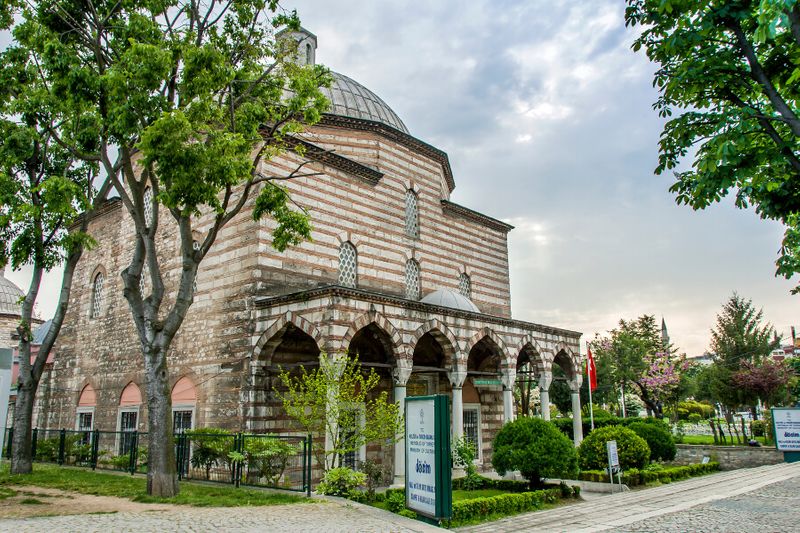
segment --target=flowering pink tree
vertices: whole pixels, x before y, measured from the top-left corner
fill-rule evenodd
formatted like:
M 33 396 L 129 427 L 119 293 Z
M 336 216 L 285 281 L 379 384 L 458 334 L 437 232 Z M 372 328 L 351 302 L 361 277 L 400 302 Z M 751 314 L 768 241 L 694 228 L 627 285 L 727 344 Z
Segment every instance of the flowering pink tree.
M 734 384 L 750 394 L 761 399 L 767 405 L 771 405 L 780 400 L 780 395 L 785 391 L 785 387 L 789 384 L 794 374 L 793 370 L 783 361 L 777 361 L 767 358 L 759 364 L 747 361 L 742 362 L 741 369 L 732 375 L 732 380 Z

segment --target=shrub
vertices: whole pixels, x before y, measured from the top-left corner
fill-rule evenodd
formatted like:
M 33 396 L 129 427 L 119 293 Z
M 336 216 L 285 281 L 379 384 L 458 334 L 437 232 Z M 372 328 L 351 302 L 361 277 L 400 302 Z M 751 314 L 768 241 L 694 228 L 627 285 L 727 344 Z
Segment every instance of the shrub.
M 477 456 L 477 451 L 473 442 L 463 435 L 462 437 L 454 440 L 452 449 L 454 466 L 464 467 L 466 475 L 463 482 L 463 489 L 468 490 L 473 490 L 480 488 L 481 482 L 474 463 Z
M 261 437 L 252 437 L 245 440 L 243 457 L 247 462 L 247 475 L 266 479 L 266 484 L 277 484 L 284 472 L 292 456 L 298 453 L 298 446 L 280 439 Z
M 719 470 L 719 463 L 714 462 L 703 464 L 695 464 L 683 466 L 665 467 L 660 466 L 653 468 L 649 466 L 641 470 L 633 468 L 628 470 L 623 473 L 623 483 L 629 486 L 637 486 L 655 482 L 668 483 L 674 480 L 686 479 L 690 477 L 702 475 L 714 472 Z M 609 482 L 609 480 L 607 472 L 598 470 L 585 470 L 580 473 L 579 479 L 586 481 L 603 482 Z
M 540 485 L 543 478 L 573 478 L 577 473 L 577 456 L 573 443 L 553 425 L 546 421 L 537 418 L 521 417 L 504 425 L 494 439 L 492 465 L 499 474 L 503 475 L 508 471 L 518 470 L 529 481 L 531 488 Z
M 757 420 L 751 422 L 751 431 L 753 436 L 764 437 L 765 435 L 765 425 L 764 421 Z
M 229 454 L 233 449 L 233 436 L 226 430 L 210 427 L 206 427 L 186 431 L 186 435 L 190 439 L 192 447 L 191 460 L 190 460 L 192 468 L 200 468 L 205 469 L 206 479 L 210 479 L 210 474 L 212 467 L 229 463 Z
M 499 479 L 490 479 L 476 474 L 475 483 L 472 488 L 468 489 L 465 485 L 466 478 L 457 478 L 452 480 L 452 486 L 454 490 L 466 490 L 493 489 L 501 490 L 507 492 L 524 492 L 529 490 L 529 483 L 522 481 Z
M 338 496 L 348 496 L 356 489 L 364 485 L 367 476 L 364 473 L 358 472 L 346 467 L 339 467 L 327 470 L 322 481 L 318 486 L 316 492 L 319 494 Z
M 700 414 L 696 413 L 690 413 L 687 417 L 687 421 L 694 424 L 700 423 L 702 421 L 702 417 Z
M 367 491 L 367 501 L 375 501 L 376 497 L 375 488 L 386 478 L 391 476 L 391 472 L 384 466 L 372 460 L 366 460 L 361 465 L 361 471 L 365 474 L 365 478 Z
M 670 461 L 674 459 L 677 452 L 675 442 L 669 430 L 660 425 L 642 422 L 628 424 L 628 429 L 630 429 L 645 440 L 650 450 L 650 460 Z
M 385 501 L 387 510 L 388 510 L 394 513 L 399 513 L 405 509 L 405 495 L 404 491 L 394 491 L 387 495 Z
M 608 467 L 608 456 L 606 446 L 606 441 L 616 441 L 620 465 L 623 470 L 643 467 L 648 463 L 650 452 L 647 442 L 630 429 L 618 426 L 612 426 L 598 429 L 589 434 L 583 441 L 578 450 L 581 468 L 588 470 L 601 470 Z
M 604 409 L 598 405 L 593 403 L 592 406 L 591 412 L 588 404 L 584 405 L 581 410 L 582 418 L 589 419 L 592 414 L 596 421 L 599 418 L 612 418 L 613 416 L 610 412 Z
M 561 495 L 561 490 L 557 488 L 514 494 L 507 494 L 491 497 L 485 497 L 459 501 L 453 503 L 453 522 L 460 522 L 472 520 L 494 514 L 503 515 L 509 515 L 538 509 L 547 503 L 556 503 Z

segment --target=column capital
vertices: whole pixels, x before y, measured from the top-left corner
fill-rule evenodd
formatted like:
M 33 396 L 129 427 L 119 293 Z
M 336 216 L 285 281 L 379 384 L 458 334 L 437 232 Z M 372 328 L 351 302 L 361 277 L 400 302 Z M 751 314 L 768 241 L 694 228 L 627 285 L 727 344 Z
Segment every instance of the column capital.
M 397 359 L 395 368 L 392 370 L 392 374 L 395 386 L 405 387 L 412 373 L 412 362 L 404 359 Z
M 549 388 L 552 383 L 553 376 L 551 371 L 543 371 L 538 378 L 538 383 L 540 391 L 545 391 L 545 392 L 549 391 Z
M 502 367 L 500 375 L 504 390 L 513 390 L 516 379 L 516 368 L 512 367 Z
M 453 388 L 462 388 L 467 376 L 467 371 L 464 369 L 457 369 L 447 373 L 448 378 Z
M 569 380 L 569 386 L 572 393 L 579 393 L 583 380 L 583 375 L 576 375 L 573 379 Z

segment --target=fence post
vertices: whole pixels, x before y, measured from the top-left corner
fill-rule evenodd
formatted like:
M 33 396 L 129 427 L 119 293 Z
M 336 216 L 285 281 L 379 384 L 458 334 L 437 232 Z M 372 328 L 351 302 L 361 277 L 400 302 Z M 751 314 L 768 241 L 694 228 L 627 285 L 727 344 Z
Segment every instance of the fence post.
M 312 435 L 309 433 L 307 437 L 306 455 L 307 473 L 307 484 L 306 488 L 307 492 L 307 496 L 310 497 L 311 495 L 312 478 L 311 459 L 312 439 Z
M 181 480 L 183 479 L 186 454 L 186 441 L 187 439 L 185 433 L 178 434 L 177 450 L 178 472 L 178 479 Z
M 63 427 L 60 431 L 59 440 L 59 453 L 58 462 L 59 466 L 63 465 L 65 458 L 65 447 L 66 431 Z
M 234 447 L 235 451 L 243 456 L 244 454 L 244 435 L 240 433 L 235 435 L 234 442 Z M 243 460 L 235 462 L 234 469 L 234 483 L 236 488 L 239 488 L 242 471 Z
M 99 448 L 99 432 L 96 428 L 92 432 L 91 458 L 90 459 L 92 470 L 95 470 L 97 465 L 98 460 Z
M 31 457 L 32 461 L 36 459 L 37 446 L 38 440 L 38 428 L 34 428 L 32 432 L 31 449 Z M 9 452 L 9 457 L 11 455 Z M 10 445 L 9 448 L 10 450 Z
M 129 466 L 130 474 L 133 475 L 135 474 L 138 455 L 138 431 L 133 431 L 131 437 L 131 441 L 129 461 Z

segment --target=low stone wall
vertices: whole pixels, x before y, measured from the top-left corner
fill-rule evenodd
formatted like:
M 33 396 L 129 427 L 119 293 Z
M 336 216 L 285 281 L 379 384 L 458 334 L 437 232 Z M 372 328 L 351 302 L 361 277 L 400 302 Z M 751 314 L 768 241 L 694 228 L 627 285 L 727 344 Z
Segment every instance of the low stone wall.
M 729 470 L 767 465 L 784 462 L 783 453 L 778 451 L 773 447 L 754 447 L 732 446 L 697 445 L 678 444 L 674 464 L 684 464 L 700 463 L 705 455 L 720 463 L 720 470 Z

